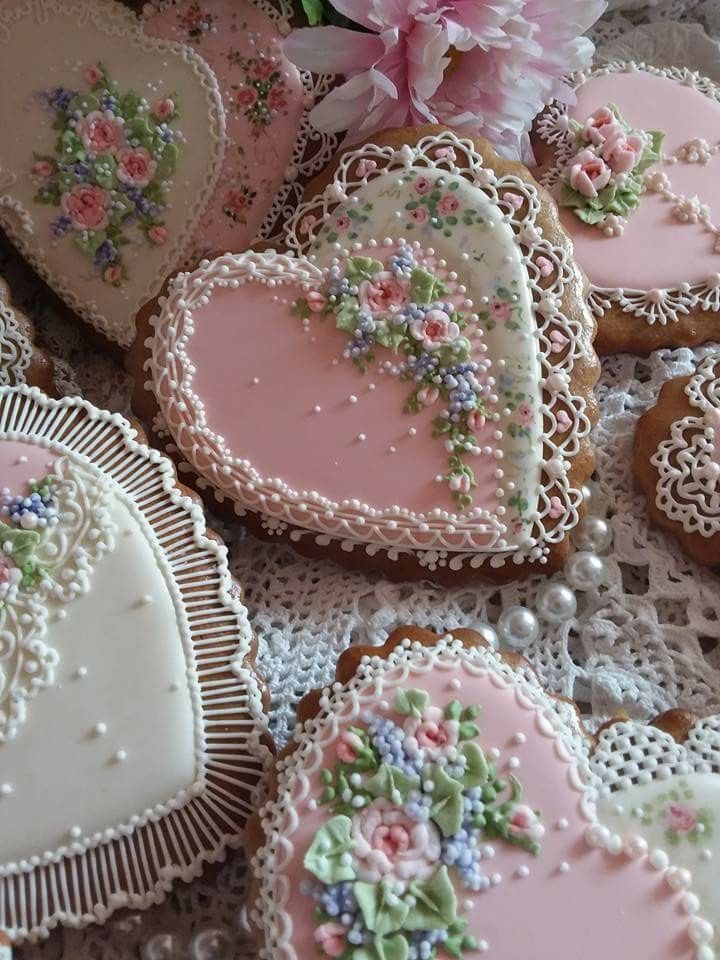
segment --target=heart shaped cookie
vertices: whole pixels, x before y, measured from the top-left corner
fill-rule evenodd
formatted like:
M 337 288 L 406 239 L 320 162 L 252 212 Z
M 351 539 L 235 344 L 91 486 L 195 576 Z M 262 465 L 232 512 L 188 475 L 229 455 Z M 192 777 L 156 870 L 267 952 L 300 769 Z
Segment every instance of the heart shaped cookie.
M 551 958 L 576 956 L 596 960 L 611 956 L 650 956 L 667 960 L 712 957 L 712 928 L 671 884 L 673 873 L 629 834 L 622 839 L 597 821 L 588 784 L 587 754 L 575 709 L 544 694 L 520 657 L 509 663 L 493 652 L 477 646 L 480 637 L 469 630 L 443 639 L 413 627 L 396 630 L 384 647 L 353 649 L 340 659 L 336 684 L 301 703 L 301 724 L 280 766 L 270 801 L 248 827 L 254 883 L 247 912 L 263 956 L 294 960 L 318 956 L 360 960 L 490 956 Z
M 662 346 L 689 345 L 717 338 L 720 295 L 720 162 L 717 131 L 720 124 L 720 89 L 711 81 L 687 70 L 614 62 L 571 80 L 577 98 L 573 106 L 553 105 L 537 124 L 537 135 L 551 147 L 550 166 L 540 181 L 550 186 L 562 209 L 561 221 L 574 240 L 576 258 L 590 280 L 589 305 L 599 322 L 597 346 L 601 354 L 629 350 L 645 353 Z
M 32 387 L 0 388 L 0 578 L 0 803 L 4 827 L 0 836 L 0 924 L 16 942 L 44 935 L 60 921 L 76 925 L 102 921 L 120 906 L 141 908 L 161 900 L 175 879 L 194 878 L 204 862 L 219 860 L 227 846 L 236 844 L 266 758 L 260 736 L 260 692 L 246 659 L 252 642 L 244 611 L 233 597 L 223 548 L 206 533 L 201 509 L 175 485 L 172 464 L 137 441 L 129 423 L 78 400 L 52 401 Z
M 258 236 L 267 238 L 279 233 L 284 219 L 300 200 L 304 184 L 329 162 L 337 146 L 337 138 L 311 129 L 306 115 L 316 96 L 326 92 L 327 79 L 300 72 L 282 53 L 283 38 L 289 31 L 287 5 L 279 2 L 261 6 L 248 0 L 159 0 L 144 7 L 144 32 L 149 35 L 183 43 L 199 53 L 213 70 L 223 96 L 228 143 L 220 182 L 194 233 L 187 258 L 195 263 L 198 257 L 212 251 L 242 251 Z
M 578 304 L 576 276 L 537 188 L 514 173 L 498 176 L 470 142 L 442 132 L 400 149 L 372 145 L 342 157 L 336 181 L 325 195 L 328 247 L 317 241 L 308 259 L 267 252 L 221 257 L 175 279 L 153 312 L 154 339 L 148 341 L 150 386 L 176 450 L 210 486 L 241 507 L 263 516 L 266 533 L 286 535 L 302 549 L 328 549 L 351 564 L 369 562 L 396 576 L 518 576 L 527 568 L 548 569 L 564 555 L 566 531 L 576 522 L 580 497 L 575 478 L 591 469 L 586 438 L 594 411 L 590 390 L 595 374 L 586 316 Z M 352 193 L 348 172 L 370 163 L 346 212 L 337 208 L 336 191 Z M 425 233 L 419 213 L 436 202 L 443 212 L 444 231 Z M 322 222 L 311 201 L 292 222 Z M 405 221 L 399 225 L 394 213 L 404 195 L 411 197 Z M 148 421 L 147 391 L 136 391 L 137 407 Z
M 7 105 L 7 133 L 0 146 L 0 223 L 23 254 L 68 305 L 110 339 L 126 347 L 134 334 L 134 315 L 139 305 L 158 290 L 165 275 L 178 264 L 213 193 L 223 158 L 224 113 L 215 77 L 199 56 L 186 47 L 145 36 L 133 14 L 114 0 L 68 4 L 53 0 L 39 4 L 27 0 L 11 0 L 0 9 L 0 84 L 14 92 Z
M 53 366 L 48 357 L 34 345 L 34 329 L 29 319 L 12 304 L 9 285 L 0 277 L 0 387 L 25 382 L 48 389 L 52 385 Z

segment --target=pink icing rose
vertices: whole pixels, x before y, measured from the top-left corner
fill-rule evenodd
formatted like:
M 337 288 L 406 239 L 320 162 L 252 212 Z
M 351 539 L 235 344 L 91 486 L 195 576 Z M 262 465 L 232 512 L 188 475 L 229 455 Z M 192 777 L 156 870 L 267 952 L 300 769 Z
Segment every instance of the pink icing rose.
M 515 418 L 520 424 L 528 426 L 533 424 L 535 418 L 533 409 L 531 405 L 527 403 L 521 403 L 517 408 L 515 414 Z
M 410 880 L 423 880 L 431 876 L 437 868 L 441 850 L 440 834 L 432 822 L 418 822 L 411 819 L 403 810 L 383 797 L 375 800 L 353 818 L 352 826 L 353 853 L 359 880 L 377 884 L 382 880 L 405 883 Z
M 667 825 L 669 829 L 677 832 L 684 833 L 690 832 L 695 828 L 697 821 L 697 817 L 695 811 L 685 806 L 678 804 L 672 804 L 668 806 L 667 815 Z
M 596 145 L 605 141 L 608 131 L 616 126 L 616 118 L 610 109 L 606 107 L 600 107 L 591 114 L 587 119 L 583 127 L 582 136 L 584 140 Z
M 315 941 L 319 946 L 324 955 L 334 958 L 341 956 L 347 950 L 346 929 L 342 924 L 334 922 L 327 922 L 317 927 L 314 932 Z
M 437 707 L 431 706 L 426 708 L 421 718 L 411 717 L 404 722 L 403 727 L 405 734 L 405 747 L 411 755 L 422 749 L 426 760 L 434 761 L 442 757 L 451 756 L 455 754 L 459 736 L 459 725 L 457 721 L 446 719 L 442 710 Z
M 412 320 L 409 326 L 410 332 L 415 339 L 421 341 L 425 350 L 433 351 L 457 339 L 460 332 L 458 324 L 451 320 L 450 316 L 442 309 L 431 309 L 422 317 Z
M 327 303 L 326 297 L 318 291 L 309 291 L 306 297 L 306 301 L 310 310 L 313 312 L 320 313 L 325 310 Z
M 438 205 L 438 208 L 441 214 L 448 215 L 456 212 L 459 206 L 459 202 L 455 196 L 451 194 L 448 194 L 442 197 Z
M 124 122 L 109 112 L 93 111 L 76 122 L 75 132 L 82 142 L 89 154 L 100 154 L 104 153 L 115 154 L 125 142 Z
M 102 80 L 104 75 L 102 69 L 97 65 L 90 65 L 85 68 L 84 75 L 86 81 L 91 87 Z
M 168 231 L 164 226 L 154 225 L 148 231 L 148 238 L 155 246 L 162 246 L 167 242 L 168 236 Z
M 510 303 L 504 300 L 494 299 L 490 305 L 490 312 L 493 318 L 496 320 L 504 322 L 510 319 L 512 314 L 512 309 Z
M 456 158 L 456 154 L 453 147 L 441 147 L 436 150 L 435 155 L 436 159 L 445 159 L 451 162 L 454 162 Z
M 457 474 L 452 476 L 449 482 L 450 490 L 454 492 L 469 493 L 471 488 L 471 483 L 469 477 L 463 473 L 461 474 Z
M 429 193 L 432 188 L 432 182 L 428 177 L 421 176 L 416 179 L 414 183 L 414 191 L 420 195 L 425 195 Z
M 407 280 L 395 277 L 390 271 L 376 273 L 372 280 L 364 280 L 360 283 L 358 292 L 360 304 L 373 315 L 381 315 L 396 311 L 407 302 L 409 294 L 409 284 Z
M 428 211 L 423 207 L 418 207 L 408 212 L 409 218 L 418 224 L 423 225 L 428 219 Z
M 417 395 L 419 402 L 426 406 L 429 406 L 436 402 L 439 396 L 439 391 L 437 387 L 433 386 L 424 386 L 418 390 Z
M 510 206 L 517 210 L 523 205 L 524 199 L 522 195 L 509 191 L 504 194 L 504 199 L 508 202 Z
M 531 840 L 537 842 L 542 838 L 545 832 L 544 828 L 537 815 L 532 809 L 525 805 L 518 805 L 513 811 L 508 827 L 511 834 L 517 836 L 523 836 L 527 837 Z
M 536 264 L 538 268 L 541 277 L 546 277 L 553 273 L 553 264 L 549 259 L 543 256 L 539 256 L 536 260 Z
M 62 209 L 71 219 L 74 230 L 99 230 L 104 229 L 108 222 L 109 217 L 108 213 L 110 201 L 110 196 L 107 191 L 96 185 L 88 184 L 78 184 L 69 193 L 63 194 L 61 201 Z
M 48 178 L 55 172 L 55 165 L 51 161 L 39 160 L 33 166 L 32 171 L 34 175 L 43 178 Z
M 338 230 L 344 231 L 349 229 L 351 225 L 351 219 L 346 215 L 342 215 L 336 218 L 336 226 Z
M 287 94 L 285 88 L 282 86 L 275 86 L 270 92 L 268 96 L 268 105 L 271 110 L 279 110 L 287 106 Z
M 257 91 L 252 87 L 243 87 L 236 91 L 234 95 L 234 100 L 238 106 L 244 109 L 251 107 L 257 100 Z
M 486 420 L 485 416 L 479 411 L 471 411 L 467 416 L 467 423 L 470 430 L 475 431 L 482 428 L 485 424 Z
M 607 185 L 610 179 L 612 171 L 608 165 L 590 149 L 585 149 L 577 154 L 570 163 L 570 172 L 569 179 L 571 187 L 583 196 L 589 198 L 596 198 L 599 191 Z
M 175 108 L 174 101 L 170 98 L 160 98 L 155 101 L 152 106 L 152 112 L 157 119 L 162 120 L 166 120 L 174 114 Z
M 343 731 L 340 735 L 336 747 L 336 753 L 340 761 L 344 763 L 352 763 L 356 761 L 363 746 L 362 740 L 355 734 L 350 731 Z
M 273 73 L 277 69 L 277 65 L 275 59 L 260 59 L 253 64 L 250 71 L 250 75 L 256 79 L 268 79 Z
M 627 135 L 619 128 L 605 140 L 601 150 L 601 155 L 614 173 L 628 173 L 636 166 L 642 155 L 644 147 L 643 139 L 639 135 L 633 134 Z
M 122 270 L 119 266 L 113 265 L 107 267 L 103 274 L 103 281 L 114 286 L 119 286 L 123 279 Z
M 358 161 L 356 170 L 358 177 L 364 178 L 374 171 L 377 167 L 377 162 L 371 159 L 363 158 Z
M 299 232 L 304 235 L 308 233 L 317 220 L 316 215 L 308 214 L 303 217 L 299 225 Z
M 123 182 L 141 188 L 145 187 L 151 182 L 158 164 L 146 148 L 142 147 L 135 148 L 125 147 L 117 152 L 117 178 Z
M 563 515 L 564 511 L 562 500 L 557 496 L 550 497 L 549 505 L 549 509 L 548 513 L 551 518 L 556 519 Z

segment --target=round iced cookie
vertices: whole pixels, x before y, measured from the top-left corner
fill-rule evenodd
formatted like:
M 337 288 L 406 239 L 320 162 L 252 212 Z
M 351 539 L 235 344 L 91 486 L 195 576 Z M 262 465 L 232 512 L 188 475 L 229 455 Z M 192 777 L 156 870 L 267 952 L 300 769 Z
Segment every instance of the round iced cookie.
M 336 684 L 302 702 L 295 735 L 278 765 L 268 802 L 247 828 L 253 880 L 246 913 L 264 960 L 302 960 L 319 956 L 363 960 L 367 957 L 533 957 L 544 960 L 576 954 L 590 960 L 638 954 L 671 960 L 710 959 L 712 928 L 671 883 L 666 863 L 644 851 L 631 833 L 622 837 L 597 821 L 588 782 L 587 746 L 573 705 L 546 695 L 520 657 L 509 661 L 479 644 L 479 637 L 470 630 L 442 638 L 410 626 L 396 631 L 383 648 L 357 648 L 340 657 Z
M 166 294 L 142 312 L 131 366 L 147 373 L 148 391 L 139 377 L 134 407 L 157 432 L 165 434 L 209 490 L 240 510 L 261 534 L 285 537 L 302 552 L 330 554 L 350 566 L 378 567 L 395 578 L 467 579 L 480 575 L 503 580 L 558 566 L 567 551 L 566 532 L 578 521 L 579 482 L 592 467 L 587 435 L 596 410 L 591 392 L 597 365 L 589 341 L 593 326 L 581 306 L 579 282 L 547 200 L 519 165 L 496 160 L 488 149 L 435 129 L 397 147 L 367 145 L 343 156 L 325 196 L 328 246 L 310 242 L 293 256 L 269 252 L 220 257 L 170 281 Z M 295 231 L 325 222 L 315 200 L 307 202 L 291 222 L 289 243 L 299 245 Z M 422 228 L 418 212 L 433 208 L 445 219 L 442 231 Z M 406 193 L 410 207 L 401 223 L 396 214 Z M 248 347 L 238 352 L 226 349 L 239 336 Z M 344 177 L 359 168 L 364 173 L 352 186 Z M 385 167 L 370 158 L 383 149 Z M 339 194 L 354 196 L 338 207 Z
M 45 935 L 60 922 L 78 926 L 102 921 L 119 907 L 143 908 L 162 899 L 176 878 L 188 880 L 237 844 L 267 752 L 259 740 L 261 693 L 250 666 L 252 641 L 244 609 L 234 598 L 223 547 L 205 527 L 201 508 L 176 484 L 172 464 L 142 443 L 127 421 L 75 399 L 52 401 L 34 387 L 0 387 L 0 776 L 0 897 L 2 925 L 15 943 Z
M 715 567 L 720 566 L 720 354 L 711 353 L 701 362 L 692 376 L 672 380 L 663 385 L 657 403 L 639 419 L 636 434 L 633 470 L 647 498 L 649 516 L 658 525 L 677 537 L 686 553 L 699 563 Z
M 549 186 L 561 207 L 561 221 L 573 239 L 577 260 L 590 280 L 588 304 L 598 320 L 597 348 L 602 354 L 626 350 L 644 353 L 662 346 L 690 345 L 717 338 L 720 303 L 720 171 L 720 89 L 711 81 L 685 69 L 614 63 L 572 78 L 577 100 L 571 107 L 553 104 L 537 124 L 538 148 L 551 156 L 541 182 Z
M 30 320 L 12 303 L 9 285 L 0 276 L 0 386 L 5 386 L 26 383 L 48 389 L 52 386 L 53 366 L 49 358 L 34 343 L 34 327 Z

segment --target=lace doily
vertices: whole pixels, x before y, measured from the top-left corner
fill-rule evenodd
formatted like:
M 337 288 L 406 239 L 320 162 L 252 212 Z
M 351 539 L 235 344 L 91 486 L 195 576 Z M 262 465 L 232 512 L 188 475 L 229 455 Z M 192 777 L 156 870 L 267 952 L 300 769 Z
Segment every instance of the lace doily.
M 671 539 L 647 524 L 644 498 L 634 489 L 630 466 L 635 423 L 642 412 L 654 402 L 661 384 L 668 378 L 688 375 L 711 348 L 660 350 L 648 358 L 620 355 L 606 359 L 597 391 L 602 413 L 595 435 L 598 462 L 589 512 L 608 517 L 614 541 L 607 555 L 608 579 L 600 590 L 578 594 L 578 616 L 562 624 L 546 626 L 539 640 L 524 651 L 549 689 L 575 698 L 593 729 L 619 709 L 641 721 L 679 704 L 701 715 L 720 711 L 720 593 L 717 576 L 687 561 Z M 478 586 L 452 590 L 421 584 L 399 585 L 363 574 L 345 572 L 330 563 L 305 560 L 279 544 L 256 542 L 238 526 L 223 529 L 260 644 L 260 665 L 271 685 L 273 734 L 282 743 L 292 729 L 296 702 L 307 689 L 323 684 L 332 676 L 337 655 L 351 642 L 382 643 L 395 625 L 412 622 L 440 630 L 489 620 L 495 622 L 501 610 L 519 602 L 533 607 L 540 579 L 506 587 Z M 240 930 L 245 867 L 238 856 L 190 886 L 179 885 L 165 904 L 144 914 L 120 914 L 105 927 L 59 932 L 46 943 L 22 951 L 25 960 L 114 960 L 252 957 L 252 952 Z M 720 80 L 720 46 L 707 35 L 720 36 L 720 5 L 714 0 L 666 0 L 641 9 L 636 0 L 616 0 L 594 33 L 601 59 L 629 57 L 662 65 L 676 61 Z M 56 383 L 61 393 L 82 393 L 99 406 L 128 413 L 129 381 L 120 364 L 89 345 L 87 331 L 69 322 L 67 310 L 40 284 L 29 269 L 3 244 L 0 248 L 0 274 L 10 282 L 15 302 L 37 323 L 40 343 L 57 359 Z M 214 927 L 215 952 L 189 953 L 193 935 Z M 147 953 L 150 937 L 167 947 L 165 953 Z

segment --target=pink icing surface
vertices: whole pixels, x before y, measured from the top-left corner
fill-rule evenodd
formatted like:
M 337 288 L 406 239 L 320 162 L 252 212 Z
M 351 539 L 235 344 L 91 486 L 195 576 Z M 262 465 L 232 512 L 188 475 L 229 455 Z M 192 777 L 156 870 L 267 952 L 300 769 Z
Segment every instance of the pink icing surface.
M 642 196 L 639 208 L 630 215 L 622 237 L 607 238 L 598 229 L 586 226 L 569 209 L 561 209 L 561 221 L 574 238 L 576 257 L 591 281 L 597 286 L 615 288 L 649 289 L 677 286 L 684 282 L 698 282 L 720 270 L 720 256 L 713 252 L 714 238 L 697 225 L 681 223 L 672 216 L 670 203 L 651 192 Z M 636 128 L 664 131 L 663 153 L 671 155 L 691 139 L 704 137 L 711 145 L 717 142 L 720 129 L 720 105 L 691 87 L 643 72 L 610 74 L 593 78 L 578 88 L 576 105 L 570 109 L 570 117 L 583 122 L 598 106 L 615 103 L 626 121 Z M 720 157 L 716 156 L 706 165 L 681 161 L 658 166 L 668 175 L 674 193 L 691 197 L 698 195 L 701 201 L 709 205 L 714 222 L 720 221 Z
M 27 492 L 26 485 L 30 480 L 42 478 L 47 472 L 54 458 L 49 450 L 43 447 L 26 442 L 18 441 L 2 441 L 0 445 L 0 489 L 7 487 L 13 495 Z
M 281 54 L 282 35 L 274 24 L 247 0 L 203 0 L 198 4 L 201 14 L 212 17 L 212 30 L 201 32 L 199 38 L 190 39 L 188 26 L 193 0 L 181 0 L 145 20 L 144 30 L 150 35 L 188 44 L 204 58 L 216 75 L 225 106 L 228 144 L 218 187 L 196 232 L 192 248 L 216 252 L 240 252 L 252 242 L 281 184 L 292 154 L 303 110 L 303 90 L 298 70 Z M 251 58 L 256 60 L 262 53 L 276 57 L 281 79 L 275 86 L 276 108 L 274 118 L 268 126 L 259 127 L 251 122 L 238 107 L 238 98 L 252 88 L 238 59 Z M 256 194 L 249 202 L 243 188 Z M 238 220 L 228 215 L 227 209 L 235 209 Z
M 514 756 L 521 762 L 513 771 L 523 785 L 523 802 L 540 811 L 545 829 L 541 852 L 537 858 L 500 840 L 492 841 L 496 856 L 483 862 L 487 873 L 500 873 L 502 883 L 481 894 L 456 887 L 459 905 L 471 900 L 469 909 L 458 911 L 469 919 L 468 932 L 490 945 L 484 956 L 506 960 L 601 960 L 636 957 L 657 960 L 690 960 L 696 953 L 687 933 L 688 916 L 680 910 L 680 899 L 647 864 L 588 848 L 583 835 L 587 822 L 580 811 L 580 794 L 568 784 L 569 761 L 558 758 L 554 740 L 538 732 L 534 712 L 519 707 L 513 691 L 505 682 L 498 688 L 487 676 L 473 677 L 460 667 L 402 681 L 401 687 L 421 687 L 431 694 L 431 703 L 442 706 L 454 699 L 481 706 L 479 744 L 487 751 L 496 746 L 501 752 L 497 765 L 501 773 L 508 773 L 507 761 Z M 306 798 L 295 803 L 299 824 L 291 839 L 295 852 L 286 871 L 292 882 L 288 908 L 292 921 L 292 942 L 300 960 L 315 957 L 313 900 L 299 891 L 305 881 L 316 882 L 301 863 L 317 829 L 329 818 L 327 808 L 309 809 Z M 323 789 L 318 775 L 312 775 L 309 797 L 319 797 Z M 326 751 L 322 766 L 334 766 L 337 758 L 332 744 Z M 389 712 L 382 704 L 383 690 L 378 690 L 371 709 Z M 529 875 L 521 878 L 516 872 L 522 864 L 528 867 Z M 513 740 L 519 732 L 527 738 L 522 745 Z M 561 817 L 569 821 L 566 829 L 557 828 Z M 558 870 L 563 861 L 571 867 L 566 874 Z M 461 681 L 459 690 L 449 685 L 454 677 Z M 384 694 L 392 702 L 395 687 Z
M 414 415 L 402 412 L 411 386 L 380 370 L 377 362 L 364 374 L 342 356 L 348 335 L 334 328 L 332 320 L 312 319 L 307 333 L 298 317 L 290 315 L 289 305 L 303 293 L 297 285 L 284 284 L 276 288 L 276 301 L 267 287 L 249 282 L 238 290 L 216 287 L 207 305 L 194 311 L 195 331 L 188 344 L 187 354 L 196 367 L 192 389 L 204 401 L 208 426 L 223 437 L 234 456 L 246 458 L 265 479 L 279 477 L 297 491 L 315 491 L 337 502 L 362 496 L 365 503 L 380 509 L 400 503 L 414 512 L 426 512 L 435 507 L 456 511 L 446 481 L 439 483 L 433 478 L 447 472 L 447 454 L 441 439 L 432 436 L 432 422 L 441 409 L 439 404 Z M 493 511 L 497 508 L 495 462 L 491 455 L 471 458 L 478 485 L 472 505 Z M 493 444 L 491 423 L 477 431 L 479 445 Z

